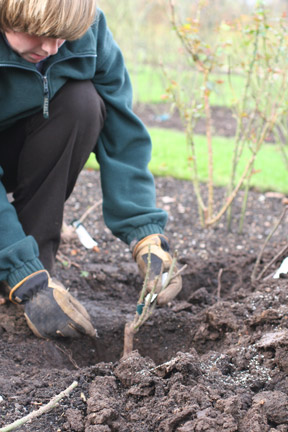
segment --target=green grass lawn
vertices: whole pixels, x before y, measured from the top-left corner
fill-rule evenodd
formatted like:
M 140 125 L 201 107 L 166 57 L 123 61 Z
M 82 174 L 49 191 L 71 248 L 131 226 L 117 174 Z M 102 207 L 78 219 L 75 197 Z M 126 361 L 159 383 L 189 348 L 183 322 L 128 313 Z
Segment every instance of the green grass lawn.
M 163 102 L 162 96 L 164 95 L 168 84 L 164 75 L 160 68 L 156 66 L 152 68 L 150 65 L 141 65 L 141 68 L 128 68 L 133 86 L 135 102 L 150 103 L 156 103 Z M 211 74 L 211 86 L 212 90 L 210 99 L 211 105 L 224 106 L 231 107 L 235 98 L 239 98 L 244 85 L 244 80 L 242 76 L 238 75 L 234 75 L 231 77 L 231 81 L 233 92 L 232 92 L 226 75 L 220 74 Z M 187 82 L 189 75 L 183 73 L 182 80 Z M 201 85 L 201 84 L 194 82 L 190 85 Z M 172 73 L 172 78 L 177 79 Z
M 180 179 L 191 180 L 192 176 L 192 172 L 188 162 L 188 152 L 184 133 L 169 129 L 151 128 L 149 130 L 152 138 L 153 146 L 152 158 L 149 167 L 153 174 L 157 176 L 171 176 Z M 251 184 L 260 191 L 272 190 L 284 193 L 288 193 L 288 173 L 278 149 L 277 145 L 265 144 L 258 155 L 254 170 L 260 170 L 253 176 Z M 221 137 L 213 137 L 214 155 L 214 184 L 217 186 L 226 186 L 229 180 L 231 161 L 233 149 L 233 139 Z M 206 182 L 208 177 L 207 172 L 207 150 L 206 141 L 204 136 L 195 136 L 199 175 L 200 181 Z M 243 169 L 249 158 L 250 154 L 247 149 L 243 154 L 239 168 L 239 172 Z M 87 168 L 94 169 L 98 169 L 98 164 L 96 163 L 94 155 L 91 155 L 86 165 Z

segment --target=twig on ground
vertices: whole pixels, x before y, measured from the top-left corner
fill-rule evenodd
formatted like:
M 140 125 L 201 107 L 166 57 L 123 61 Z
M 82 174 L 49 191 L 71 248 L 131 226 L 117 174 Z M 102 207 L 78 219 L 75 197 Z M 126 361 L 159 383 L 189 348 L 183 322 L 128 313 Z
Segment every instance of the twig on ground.
M 56 255 L 56 260 L 57 260 L 61 263 L 63 267 L 68 268 L 72 267 L 71 266 L 71 260 L 59 250 L 58 251 Z
M 217 301 L 219 301 L 221 297 L 221 279 L 223 271 L 223 268 L 220 268 L 218 273 L 217 282 L 218 282 L 217 287 Z
M 79 222 L 82 223 L 90 213 L 94 210 L 100 205 L 101 205 L 102 201 L 102 199 L 96 202 L 83 213 L 83 215 L 79 218 Z
M 253 282 L 260 279 L 267 270 L 278 258 L 285 250 L 278 254 L 277 257 L 273 258 L 273 259 L 260 273 L 256 278 L 256 273 L 258 269 L 264 250 L 273 235 L 278 228 L 285 216 L 288 210 L 288 206 L 285 206 L 278 220 L 275 225 L 266 238 L 258 256 L 252 273 L 251 278 L 252 282 Z M 284 249 L 288 248 L 287 247 L 286 245 Z
M 77 263 L 73 261 L 70 260 L 70 258 L 59 250 L 58 251 L 56 255 L 56 260 L 58 260 L 62 265 L 64 267 L 68 269 L 69 268 L 72 266 L 73 266 L 76 268 L 81 269 L 81 266 Z
M 287 252 L 288 252 L 288 247 L 286 244 L 276 255 L 264 268 L 260 273 L 257 278 L 256 280 L 260 280 L 261 278 L 272 265 L 283 255 Z M 267 280 L 274 275 L 275 272 L 273 272 L 268 275 L 268 276 L 263 279 L 266 280 Z
M 17 420 L 9 425 L 0 428 L 0 432 L 8 432 L 17 428 L 25 423 L 29 422 L 45 413 L 49 412 L 52 409 L 57 405 L 60 400 L 69 395 L 72 390 L 78 385 L 78 381 L 74 381 L 69 387 L 57 395 L 52 398 L 48 403 L 37 410 L 30 413 L 22 418 Z

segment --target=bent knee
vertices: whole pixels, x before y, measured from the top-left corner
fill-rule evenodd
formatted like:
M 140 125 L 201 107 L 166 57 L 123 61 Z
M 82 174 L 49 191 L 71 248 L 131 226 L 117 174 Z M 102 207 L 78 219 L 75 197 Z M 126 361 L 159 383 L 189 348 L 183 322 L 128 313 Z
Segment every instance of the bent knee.
M 61 106 L 61 111 L 67 115 L 71 121 L 77 121 L 86 124 L 99 118 L 100 123 L 104 124 L 106 115 L 105 104 L 90 80 L 79 81 L 75 80 L 69 80 L 56 95 L 55 102 Z M 53 105 L 54 98 L 51 103 Z

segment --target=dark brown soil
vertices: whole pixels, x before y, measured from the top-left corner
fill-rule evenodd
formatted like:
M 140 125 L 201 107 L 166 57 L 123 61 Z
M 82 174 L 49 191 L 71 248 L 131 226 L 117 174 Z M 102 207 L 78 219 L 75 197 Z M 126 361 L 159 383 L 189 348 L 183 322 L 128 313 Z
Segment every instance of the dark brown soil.
M 162 127 L 180 130 L 184 131 L 183 123 L 177 109 L 171 110 L 170 104 L 165 103 L 153 104 L 155 105 L 137 103 L 135 107 L 135 111 L 140 118 L 142 118 L 145 124 L 150 127 Z M 216 106 L 211 106 L 212 132 L 215 136 L 220 136 L 231 137 L 235 136 L 237 122 L 232 110 L 226 107 Z M 203 117 L 198 119 L 195 126 L 194 131 L 197 134 L 206 134 L 206 119 Z M 265 141 L 268 143 L 275 143 L 275 138 L 272 133 L 267 135 Z M 284 143 L 286 142 L 286 138 L 282 136 Z
M 142 104 L 138 103 L 135 107 L 135 111 L 140 118 L 142 118 L 146 125 L 150 127 L 165 127 L 180 130 L 184 130 L 181 118 L 177 109 L 171 110 L 170 104 L 162 103 L 152 105 L 148 104 Z M 236 127 L 236 121 L 231 110 L 225 107 L 216 107 L 211 107 L 213 132 L 216 135 L 231 137 L 235 135 Z M 204 118 L 199 118 L 194 130 L 196 134 L 205 134 L 206 130 L 206 122 Z
M 99 252 L 85 250 L 77 240 L 62 244 L 55 274 L 87 308 L 100 337 L 94 341 L 87 338 L 75 341 L 65 340 L 49 341 L 35 338 L 26 324 L 21 307 L 7 302 L 0 306 L 0 428 L 37 409 L 77 379 L 78 386 L 52 410 L 17 429 L 26 432 L 109 432 L 165 432 L 236 431 L 245 432 L 288 431 L 288 300 L 286 279 L 262 279 L 252 284 L 251 277 L 255 262 L 265 238 L 278 220 L 283 209 L 282 196 L 250 192 L 243 236 L 237 232 L 241 201 L 241 193 L 235 205 L 232 232 L 228 233 L 224 219 L 216 227 L 203 230 L 199 224 L 196 200 L 191 183 L 170 178 L 156 178 L 158 205 L 169 210 L 169 220 L 166 233 L 170 239 L 172 248 L 178 250 L 179 264 L 189 264 L 183 275 L 183 289 L 178 298 L 166 307 L 158 308 L 135 336 L 134 345 L 135 351 L 128 357 L 122 358 L 124 324 L 133 318 L 142 282 L 127 246 L 113 237 L 104 224 L 100 208 L 85 219 L 84 225 L 99 243 Z M 80 176 L 76 189 L 67 203 L 65 217 L 67 224 L 82 216 L 86 209 L 101 198 L 99 173 L 84 171 Z M 259 272 L 287 243 L 287 220 L 284 220 L 266 247 L 259 268 Z M 284 257 L 282 256 L 266 272 L 265 277 L 277 268 Z M 224 198 L 224 190 L 216 189 L 215 203 Z

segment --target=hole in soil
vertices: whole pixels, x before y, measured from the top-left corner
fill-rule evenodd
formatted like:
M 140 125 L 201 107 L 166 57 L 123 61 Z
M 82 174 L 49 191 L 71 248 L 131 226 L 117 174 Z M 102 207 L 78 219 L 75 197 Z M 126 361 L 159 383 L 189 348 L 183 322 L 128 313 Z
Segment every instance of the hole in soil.
M 171 359 L 179 352 L 188 352 L 195 348 L 199 354 L 204 354 L 211 350 L 221 352 L 225 338 L 229 339 L 238 338 L 237 327 L 237 309 L 230 309 L 240 295 L 239 286 L 246 294 L 254 290 L 249 283 L 251 271 L 251 259 L 244 256 L 242 260 L 223 256 L 222 263 L 218 256 L 216 262 L 189 262 L 187 269 L 183 275 L 183 289 L 176 301 L 165 307 L 156 309 L 148 320 L 134 337 L 134 349 L 139 351 L 141 356 L 150 358 L 158 365 Z M 103 362 L 116 362 L 122 357 L 124 340 L 124 329 L 125 323 L 133 320 L 137 301 L 142 282 L 138 274 L 127 267 L 125 271 L 115 268 L 111 273 L 111 266 L 101 273 L 97 267 L 94 274 L 92 269 L 90 279 L 80 278 L 76 272 L 71 291 L 87 309 L 98 332 L 99 337 L 95 340 L 86 337 L 76 340 L 59 340 L 53 341 L 39 340 L 33 336 L 27 327 L 22 309 L 9 303 L 2 308 L 1 322 L 3 333 L 3 344 L 12 332 L 17 345 L 19 339 L 23 345 L 21 355 L 17 357 L 17 348 L 13 358 L 20 365 L 24 358 L 29 360 L 31 367 L 41 368 L 50 367 L 74 369 L 81 368 Z M 222 267 L 221 290 L 219 290 L 219 271 Z M 11 321 L 11 311 L 15 319 Z M 101 274 L 101 280 L 95 276 Z M 11 350 L 16 346 L 11 343 Z M 243 316 L 240 309 L 239 314 Z
M 244 260 L 242 269 L 237 262 L 237 269 L 227 262 L 208 263 L 202 263 L 202 267 L 197 269 L 194 265 L 189 265 L 190 270 L 183 275 L 183 289 L 176 302 L 163 308 L 157 308 L 149 319 L 134 337 L 134 347 L 143 357 L 148 356 L 157 364 L 169 361 L 178 351 L 189 352 L 193 347 L 200 353 L 204 353 L 210 350 L 221 350 L 223 338 L 232 333 L 236 325 L 234 315 L 227 312 L 227 307 L 225 303 L 231 294 L 235 293 L 235 288 L 242 284 L 247 267 L 252 263 Z M 57 343 L 58 347 L 49 346 L 51 361 L 56 355 L 59 362 L 59 354 L 66 367 L 85 367 L 101 362 L 116 362 L 121 358 L 123 350 L 124 324 L 134 318 L 138 289 L 137 285 L 139 281 L 134 276 L 129 278 L 123 283 L 116 284 L 115 280 L 105 280 L 105 286 L 114 286 L 113 298 L 107 299 L 97 281 L 89 280 L 89 286 L 99 298 L 80 299 L 90 314 L 98 332 L 99 337 L 95 342 L 87 338 L 71 341 L 65 340 Z M 219 293 L 218 276 L 220 268 L 224 268 L 221 281 L 220 302 L 217 297 Z M 251 290 L 250 286 L 244 290 Z

